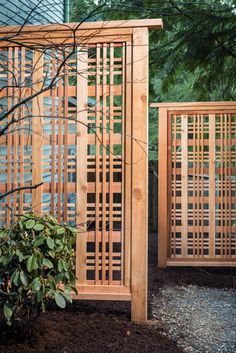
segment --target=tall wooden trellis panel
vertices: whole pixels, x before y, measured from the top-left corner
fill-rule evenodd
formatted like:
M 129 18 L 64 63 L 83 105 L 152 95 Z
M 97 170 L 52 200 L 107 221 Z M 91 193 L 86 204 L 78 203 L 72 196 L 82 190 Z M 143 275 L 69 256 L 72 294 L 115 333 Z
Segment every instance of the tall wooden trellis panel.
M 15 213 L 22 213 L 32 209 L 38 213 L 50 213 L 62 221 L 78 226 L 76 249 L 77 298 L 90 299 L 131 300 L 132 318 L 136 321 L 146 320 L 147 310 L 147 182 L 148 168 L 147 164 L 148 42 L 148 28 L 159 29 L 163 26 L 161 20 L 140 20 L 40 26 L 0 28 L 0 46 L 1 116 L 13 109 L 1 122 L 2 129 L 11 121 L 9 129 L 1 138 L 1 167 L 0 193 L 14 189 L 44 183 L 34 190 L 19 190 L 1 200 L 0 215 L 2 224 L 9 224 L 11 220 L 11 207 Z
M 236 266 L 236 102 L 213 102 L 211 103 L 175 103 L 151 104 L 159 109 L 159 182 L 161 186 L 159 190 L 158 217 L 159 221 L 158 260 L 159 266 Z

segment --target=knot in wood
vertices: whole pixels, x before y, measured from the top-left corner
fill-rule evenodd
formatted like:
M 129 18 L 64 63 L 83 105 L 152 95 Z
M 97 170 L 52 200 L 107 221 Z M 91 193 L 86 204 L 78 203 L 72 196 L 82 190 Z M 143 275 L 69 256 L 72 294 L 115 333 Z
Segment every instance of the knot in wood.
M 137 188 L 133 190 L 133 194 L 134 196 L 137 200 L 141 200 L 142 198 L 142 193 L 140 189 Z

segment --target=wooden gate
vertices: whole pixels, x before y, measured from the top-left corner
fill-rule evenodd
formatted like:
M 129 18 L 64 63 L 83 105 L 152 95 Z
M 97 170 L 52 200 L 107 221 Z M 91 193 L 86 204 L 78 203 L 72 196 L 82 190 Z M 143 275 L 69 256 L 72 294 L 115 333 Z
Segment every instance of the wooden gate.
M 159 182 L 158 225 L 158 266 L 236 266 L 236 102 L 212 102 L 210 103 L 173 103 L 151 104 L 159 110 Z
M 76 251 L 77 299 L 131 300 L 132 320 L 145 321 L 147 314 L 147 235 L 148 231 L 147 198 L 147 186 L 148 168 L 147 164 L 148 94 L 148 28 L 159 29 L 163 26 L 161 20 L 137 20 L 73 24 L 0 28 L 0 41 L 1 116 L 11 111 L 1 122 L 1 127 L 11 124 L 1 140 L 1 169 L 0 192 L 37 184 L 43 181 L 43 185 L 33 190 L 21 190 L 6 197 L 0 204 L 0 215 L 2 224 L 9 224 L 11 215 L 10 210 L 6 205 L 11 206 L 15 213 L 22 213 L 32 208 L 35 212 L 52 214 L 62 221 L 78 226 Z

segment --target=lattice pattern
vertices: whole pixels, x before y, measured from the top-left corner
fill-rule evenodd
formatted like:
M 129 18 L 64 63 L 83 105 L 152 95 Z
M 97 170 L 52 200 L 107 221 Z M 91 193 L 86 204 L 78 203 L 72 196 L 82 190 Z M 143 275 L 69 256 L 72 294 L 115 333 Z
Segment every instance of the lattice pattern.
M 124 225 L 122 216 L 124 197 L 124 167 L 125 157 L 123 145 L 124 141 L 125 102 L 126 62 L 126 43 L 99 43 L 78 47 L 76 52 L 68 58 L 58 77 L 56 87 L 45 92 L 35 113 L 32 100 L 23 108 L 16 110 L 16 117 L 30 116 L 11 128 L 15 131 L 3 139 L 0 147 L 1 161 L 1 177 L 0 182 L 1 192 L 17 187 L 32 185 L 33 171 L 40 174 L 44 183 L 38 192 L 37 202 L 32 201 L 32 192 L 18 192 L 2 201 L 0 207 L 1 224 L 10 223 L 10 211 L 6 211 L 6 204 L 11 205 L 16 213 L 22 213 L 32 208 L 32 202 L 35 210 L 54 215 L 57 219 L 80 227 L 82 233 L 78 235 L 77 248 L 79 254 L 77 262 L 77 275 L 80 284 L 113 285 L 124 285 L 124 260 L 125 256 L 124 243 Z M 65 47 L 47 49 L 35 59 L 35 53 L 18 47 L 1 50 L 1 85 L 15 85 L 17 80 L 20 86 L 24 80 L 29 90 L 6 88 L 2 103 L 2 113 L 24 96 L 31 95 L 42 83 L 46 86 L 54 78 L 64 59 L 70 52 L 71 48 Z M 32 149 L 36 155 L 32 160 Z
M 7 135 L 1 138 L 0 151 L 1 160 L 0 163 L 0 192 L 3 193 L 17 187 L 27 186 L 31 185 L 32 179 L 32 128 L 31 130 L 32 103 L 29 102 L 14 111 L 14 115 L 15 119 L 19 120 L 19 124 L 13 124 L 9 127 Z M 1 91 L 0 110 L 1 117 L 14 105 L 31 93 L 33 59 L 31 50 L 16 47 L 15 48 L 3 49 L 0 50 L 0 87 Z M 32 201 L 32 196 L 30 191 L 26 192 L 21 191 L 8 196 L 0 201 L 0 223 L 5 224 L 10 222 L 10 210 L 6 208 L 6 204 L 13 207 L 16 213 L 22 213 L 26 211 L 31 207 Z M 12 120 L 13 113 L 8 115 L 5 119 L 1 120 L 0 126 L 2 130 Z
M 236 141 L 236 114 L 218 114 L 213 112 L 206 114 L 170 114 L 171 131 L 171 164 L 172 175 L 171 186 L 172 190 L 171 203 L 171 258 L 236 258 Z
M 148 171 L 148 38 L 148 29 L 162 29 L 162 21 L 158 19 L 143 20 L 86 22 L 70 24 L 39 26 L 24 26 L 20 28 L 0 28 L 2 41 L 0 43 L 0 64 L 13 66 L 23 78 L 27 78 L 27 84 L 21 88 L 21 94 L 28 97 L 27 107 L 21 113 L 14 109 L 15 114 L 29 115 L 29 135 L 23 129 L 22 138 L 7 140 L 2 137 L 0 143 L 3 148 L 0 152 L 10 164 L 7 171 L 7 187 L 4 178 L 0 182 L 0 192 L 21 184 L 25 185 L 23 167 L 19 181 L 15 170 L 12 171 L 12 155 L 17 156 L 14 148 L 21 146 L 20 161 L 30 158 L 28 170 L 32 177 L 32 184 L 39 184 L 43 179 L 43 185 L 27 193 L 22 192 L 20 206 L 23 212 L 30 204 L 37 213 L 51 212 L 60 220 L 79 226 L 75 250 L 76 272 L 78 293 L 73 297 L 79 299 L 126 300 L 131 301 L 131 319 L 137 322 L 144 322 L 147 317 L 147 295 Z M 17 98 L 15 90 L 12 98 L 10 87 L 0 91 L 0 98 L 5 106 L 11 107 Z M 10 223 L 10 216 L 4 217 L 5 199 L 0 206 L 0 215 L 2 223 Z M 0 77 L 9 84 L 13 78 L 0 66 Z M 24 146 L 30 147 L 33 153 L 24 157 Z M 8 203 L 17 211 L 17 202 L 9 198 Z M 13 197 L 17 200 L 18 196 L 16 192 Z M 16 185 L 12 185 L 12 175 Z M 44 88 L 43 94 L 37 94 Z M 23 82 L 21 77 L 19 84 Z M 57 78 L 53 79 L 58 72 Z

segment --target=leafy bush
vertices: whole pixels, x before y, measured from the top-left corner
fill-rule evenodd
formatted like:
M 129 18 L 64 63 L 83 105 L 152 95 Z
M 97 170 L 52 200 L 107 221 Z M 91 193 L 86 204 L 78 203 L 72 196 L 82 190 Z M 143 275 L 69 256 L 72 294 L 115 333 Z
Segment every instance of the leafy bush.
M 74 250 L 76 229 L 65 224 L 63 225 L 58 224 L 57 220 L 49 216 L 40 217 L 33 214 L 25 214 L 9 229 L 0 229 L 0 306 L 3 311 L 6 321 L 10 325 L 15 318 L 30 318 L 41 311 L 45 311 L 47 303 L 54 299 L 59 308 L 65 308 L 67 302 L 71 302 L 70 291 L 76 292 L 75 284 L 74 263 Z

